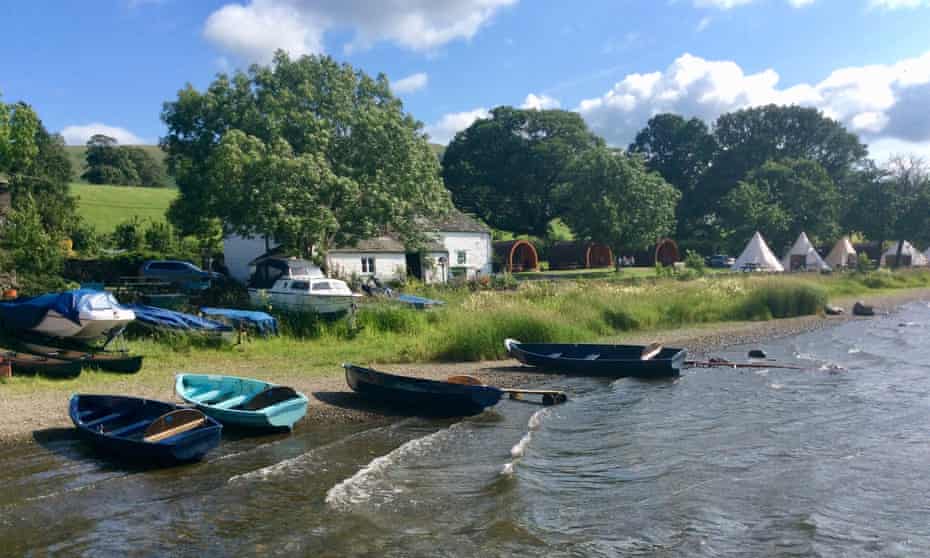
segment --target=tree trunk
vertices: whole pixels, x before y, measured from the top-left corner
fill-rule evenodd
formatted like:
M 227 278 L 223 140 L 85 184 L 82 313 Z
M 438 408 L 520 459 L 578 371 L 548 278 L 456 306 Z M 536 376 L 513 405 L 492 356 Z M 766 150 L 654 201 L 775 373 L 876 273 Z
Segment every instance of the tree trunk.
M 900 260 L 903 250 L 904 239 L 898 241 L 898 245 L 894 264 L 893 269 L 897 269 L 900 265 Z

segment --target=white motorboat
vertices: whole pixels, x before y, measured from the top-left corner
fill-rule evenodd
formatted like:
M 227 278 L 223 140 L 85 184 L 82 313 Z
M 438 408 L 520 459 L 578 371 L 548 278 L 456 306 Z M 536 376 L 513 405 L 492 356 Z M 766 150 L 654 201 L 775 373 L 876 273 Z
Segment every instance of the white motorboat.
M 349 311 L 356 298 L 362 296 L 353 293 L 346 283 L 340 280 L 323 277 L 298 276 L 277 280 L 270 289 L 249 288 L 250 302 L 256 306 L 270 306 L 274 308 L 282 308 L 293 311 L 310 311 L 320 314 L 336 314 Z
M 287 309 L 293 311 L 310 311 L 322 314 L 338 314 L 350 310 L 354 301 L 361 296 L 352 292 L 345 282 L 337 279 L 327 278 L 317 266 L 305 260 L 272 256 L 260 258 L 250 264 L 255 267 L 248 290 L 251 305 L 257 306 Z
M 6 329 L 14 331 L 28 331 L 49 337 L 68 338 L 85 341 L 105 336 L 120 329 L 136 318 L 132 310 L 122 307 L 110 292 L 81 289 L 62 293 L 56 293 L 0 304 L 0 321 Z

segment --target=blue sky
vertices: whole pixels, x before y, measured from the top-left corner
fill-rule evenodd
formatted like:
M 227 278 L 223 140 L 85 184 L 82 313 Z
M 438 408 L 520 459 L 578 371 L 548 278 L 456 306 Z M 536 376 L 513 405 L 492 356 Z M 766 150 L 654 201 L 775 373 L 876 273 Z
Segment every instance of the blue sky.
M 62 132 L 70 143 L 79 143 L 95 132 L 107 132 L 126 142 L 154 142 L 166 132 L 159 118 L 161 108 L 187 81 L 202 89 L 219 72 L 266 60 L 276 47 L 298 54 L 322 51 L 372 73 L 387 73 L 409 111 L 424 123 L 434 140 L 442 143 L 488 109 L 503 104 L 579 110 L 595 131 L 617 145 L 625 145 L 652 114 L 668 110 L 711 120 L 724 111 L 770 102 L 797 103 L 820 108 L 861 135 L 878 158 L 902 151 L 930 154 L 930 0 L 470 0 L 285 0 L 193 1 L 180 0 L 10 1 L 0 4 L 0 89 L 4 101 L 24 100 L 34 105 L 50 130 Z

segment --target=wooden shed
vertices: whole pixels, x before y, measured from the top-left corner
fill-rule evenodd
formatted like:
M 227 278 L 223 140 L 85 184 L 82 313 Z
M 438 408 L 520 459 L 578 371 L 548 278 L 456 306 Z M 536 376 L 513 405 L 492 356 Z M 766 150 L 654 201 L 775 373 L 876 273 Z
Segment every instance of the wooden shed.
M 612 251 L 608 245 L 590 241 L 568 241 L 554 243 L 549 249 L 549 268 L 554 270 L 600 268 L 614 266 L 614 259 Z
M 648 248 L 643 250 L 625 250 L 620 253 L 618 257 L 625 258 L 632 258 L 635 266 L 654 267 L 657 263 L 665 266 L 670 266 L 682 260 L 680 252 L 677 244 L 673 239 L 665 238 Z
M 494 252 L 495 266 L 499 266 L 501 270 L 509 272 L 538 271 L 538 254 L 534 245 L 527 240 L 517 239 L 518 240 L 500 241 L 494 242 L 493 248 Z

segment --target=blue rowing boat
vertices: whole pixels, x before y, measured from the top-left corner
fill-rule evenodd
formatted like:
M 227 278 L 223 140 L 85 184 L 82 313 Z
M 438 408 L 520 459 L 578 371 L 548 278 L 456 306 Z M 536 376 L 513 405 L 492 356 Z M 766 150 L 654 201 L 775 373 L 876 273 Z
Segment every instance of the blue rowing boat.
M 176 375 L 176 392 L 186 402 L 194 405 L 204 413 L 227 425 L 264 429 L 292 429 L 294 424 L 306 414 L 308 403 L 307 397 L 291 388 L 253 379 L 231 376 L 190 374 L 185 373 Z
M 220 443 L 222 426 L 215 420 L 194 409 L 181 407 L 171 403 L 127 396 L 74 394 L 70 399 L 69 414 L 80 435 L 100 450 L 114 457 L 152 464 L 164 465 L 198 460 Z
M 497 387 L 439 381 L 390 374 L 351 364 L 343 364 L 347 382 L 351 389 L 364 397 L 386 403 L 400 405 L 411 414 L 435 416 L 465 416 L 477 414 L 499 402 L 505 392 Z

